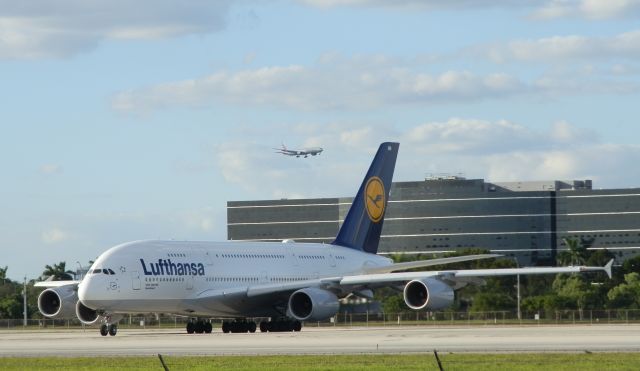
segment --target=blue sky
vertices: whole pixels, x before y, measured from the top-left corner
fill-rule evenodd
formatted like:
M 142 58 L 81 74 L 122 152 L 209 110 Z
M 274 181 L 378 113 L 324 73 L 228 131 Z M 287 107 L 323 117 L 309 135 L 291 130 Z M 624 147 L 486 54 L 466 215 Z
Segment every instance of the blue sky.
M 201 240 L 226 240 L 226 200 L 352 196 L 379 142 L 391 139 L 402 142 L 395 180 L 420 180 L 428 173 L 460 173 L 493 181 L 571 179 L 593 179 L 596 188 L 640 187 L 638 129 L 640 78 L 640 1 L 632 0 L 451 0 L 352 0 L 174 1 L 170 0 L 110 1 L 33 0 L 26 2 L 0 0 L 0 165 L 2 169 L 0 201 L 0 266 L 8 265 L 11 279 L 38 277 L 45 265 L 65 260 L 71 268 L 95 258 L 108 247 L 129 240 L 155 238 Z M 326 150 L 319 158 L 297 159 L 276 155 L 272 149 L 284 142 L 291 147 L 322 146 Z

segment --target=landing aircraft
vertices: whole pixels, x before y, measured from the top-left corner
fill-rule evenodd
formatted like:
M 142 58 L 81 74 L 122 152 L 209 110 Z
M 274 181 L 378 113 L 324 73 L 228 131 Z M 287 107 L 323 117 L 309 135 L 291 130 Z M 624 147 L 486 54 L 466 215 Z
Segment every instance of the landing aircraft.
M 288 149 L 283 143 L 281 148 L 273 148 L 278 153 L 283 154 L 289 156 L 293 156 L 297 157 L 304 156 L 306 159 L 309 155 L 314 156 L 321 154 L 323 152 L 323 148 L 319 147 L 313 147 L 294 150 Z
M 157 312 L 183 315 L 191 318 L 186 327 L 187 333 L 208 333 L 212 331 L 211 317 L 235 318 L 222 324 L 222 332 L 253 332 L 300 331 L 303 321 L 321 321 L 332 317 L 339 311 L 339 300 L 349 295 L 371 298 L 374 289 L 387 286 L 402 289 L 405 303 L 413 310 L 439 310 L 450 306 L 454 299 L 454 291 L 468 284 L 481 284 L 481 277 L 510 275 L 570 273 L 605 271 L 610 277 L 612 261 L 603 267 L 582 266 L 400 272 L 434 265 L 496 257 L 492 254 L 463 256 L 411 262 L 398 263 L 377 254 L 399 144 L 387 142 L 381 144 L 334 241 L 329 244 L 284 242 L 207 242 L 151 240 L 128 242 L 111 248 L 101 254 L 81 281 L 41 281 L 36 286 L 47 287 L 38 297 L 38 307 L 42 314 L 51 318 L 77 317 L 84 324 L 100 324 L 100 335 L 116 335 L 118 322 L 124 314 Z M 268 318 L 257 325 L 251 318 Z

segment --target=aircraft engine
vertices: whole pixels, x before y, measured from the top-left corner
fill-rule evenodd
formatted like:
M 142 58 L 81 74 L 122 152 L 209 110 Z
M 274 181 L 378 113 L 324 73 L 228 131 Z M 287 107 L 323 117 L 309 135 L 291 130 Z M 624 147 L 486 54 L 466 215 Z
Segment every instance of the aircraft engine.
M 426 308 L 432 310 L 444 309 L 450 306 L 454 300 L 454 292 L 452 288 L 446 284 L 436 279 L 427 278 L 422 280 L 414 280 L 409 282 L 404 289 L 404 300 L 408 307 L 415 310 L 418 310 Z
M 38 298 L 38 309 L 45 317 L 52 318 L 74 318 L 76 302 L 78 302 L 77 292 L 74 285 L 68 285 L 53 288 L 49 288 L 41 292 Z
M 339 311 L 339 302 L 336 295 L 329 291 L 317 288 L 304 288 L 295 292 L 290 296 L 288 304 L 288 315 L 300 321 L 319 321 L 324 320 L 333 316 Z
M 83 324 L 88 325 L 92 325 L 96 323 L 101 320 L 101 316 L 97 312 L 97 311 L 86 306 L 80 301 L 78 300 L 75 308 L 75 312 L 77 317 Z

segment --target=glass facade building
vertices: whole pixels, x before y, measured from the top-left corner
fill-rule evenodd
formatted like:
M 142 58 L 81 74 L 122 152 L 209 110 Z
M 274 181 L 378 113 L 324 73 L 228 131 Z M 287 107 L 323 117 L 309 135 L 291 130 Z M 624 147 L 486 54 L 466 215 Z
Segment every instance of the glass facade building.
M 429 178 L 423 181 L 393 183 L 381 237 L 379 253 L 440 253 L 469 248 L 479 248 L 517 258 L 521 265 L 546 265 L 554 263 L 556 254 L 565 248 L 563 238 L 577 238 L 590 249 L 607 249 L 620 258 L 640 252 L 640 188 L 593 190 L 591 181 L 568 181 L 490 183 L 483 180 L 446 176 Z M 277 241 L 290 239 L 302 242 L 332 242 L 350 206 L 352 198 L 290 199 L 227 202 L 228 238 L 234 240 L 250 240 Z

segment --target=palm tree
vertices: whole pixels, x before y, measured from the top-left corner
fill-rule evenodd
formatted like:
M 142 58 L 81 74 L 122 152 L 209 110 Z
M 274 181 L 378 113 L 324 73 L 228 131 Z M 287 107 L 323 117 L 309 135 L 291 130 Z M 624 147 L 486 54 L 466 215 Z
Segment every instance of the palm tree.
M 563 240 L 568 249 L 560 253 L 557 258 L 560 265 L 582 265 L 586 263 L 587 257 L 587 252 L 586 248 L 583 243 L 579 240 L 571 238 L 563 238 Z
M 2 285 L 4 285 L 6 278 L 6 273 L 8 269 L 8 266 L 3 267 L 5 268 L 0 268 L 0 279 L 2 283 Z
M 45 266 L 45 269 L 42 274 L 43 277 L 53 277 L 50 279 L 54 280 L 69 280 L 73 279 L 73 271 L 66 269 L 66 262 L 61 262 L 52 266 L 48 265 Z

